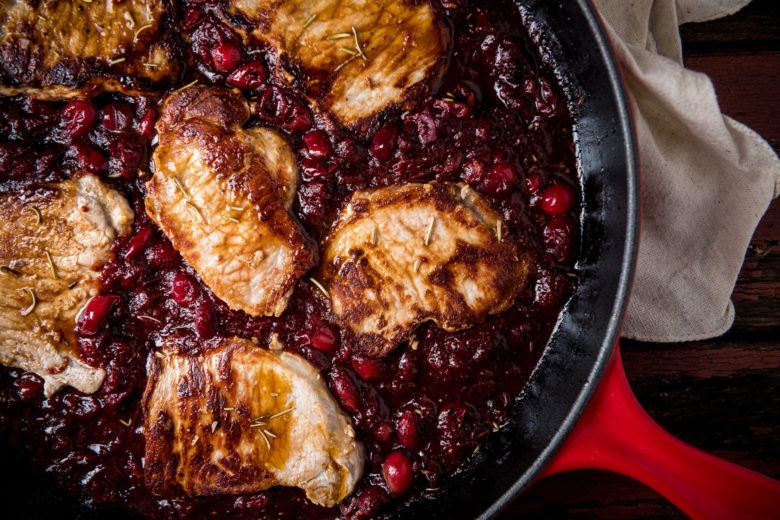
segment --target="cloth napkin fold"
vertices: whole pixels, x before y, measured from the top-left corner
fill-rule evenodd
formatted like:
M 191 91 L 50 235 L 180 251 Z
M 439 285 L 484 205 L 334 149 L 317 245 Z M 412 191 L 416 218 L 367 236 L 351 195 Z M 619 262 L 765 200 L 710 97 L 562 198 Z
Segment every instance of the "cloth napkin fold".
M 732 14 L 748 4 L 750 0 L 593 0 L 604 21 L 626 78 L 635 116 L 641 162 L 642 211 L 640 243 L 637 270 L 622 337 L 655 342 L 694 341 L 718 336 L 729 330 L 734 318 L 734 308 L 730 299 L 750 238 L 772 199 L 780 194 L 780 161 L 770 146 L 755 132 L 721 113 L 712 83 L 706 75 L 683 68 L 679 24 L 706 21 Z

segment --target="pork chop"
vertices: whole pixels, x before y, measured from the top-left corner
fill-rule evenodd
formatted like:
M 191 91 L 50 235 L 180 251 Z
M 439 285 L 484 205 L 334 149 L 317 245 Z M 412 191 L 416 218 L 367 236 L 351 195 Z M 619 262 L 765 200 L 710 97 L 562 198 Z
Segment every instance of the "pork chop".
M 466 185 L 432 182 L 428 184 L 412 184 L 355 192 L 326 238 L 320 276 L 331 297 L 333 311 L 339 324 L 353 333 L 345 336 L 353 348 L 377 356 L 385 355 L 401 342 L 421 323 L 430 320 L 446 330 L 458 330 L 483 321 L 487 315 L 500 313 L 508 308 L 527 283 L 532 265 L 529 257 L 502 228 L 502 218 L 489 202 Z
M 288 2 L 277 0 L 230 0 L 227 12 L 247 22 L 235 27 L 248 39 L 257 39 L 272 46 L 278 55 L 276 73 L 283 80 L 302 90 L 321 110 L 331 112 L 343 126 L 358 126 L 385 108 L 412 100 L 427 93 L 430 86 L 443 72 L 450 38 L 449 30 L 429 1 L 395 0 L 327 0 Z
M 148 194 L 145 203 L 147 212 L 214 293 L 231 307 L 255 316 L 270 315 L 279 316 L 285 309 L 297 279 L 314 265 L 314 246 L 288 211 L 294 197 L 298 178 L 294 153 L 283 138 L 270 129 L 243 130 L 241 126 L 250 116 L 248 106 L 238 91 L 209 87 L 191 87 L 167 97 L 158 126 L 159 144 L 153 155 L 155 174 L 147 184 Z
M 43 378 L 45 395 L 49 396 L 64 386 L 69 385 L 85 393 L 95 392 L 101 385 L 105 375 L 103 370 L 90 367 L 79 360 L 74 328 L 77 314 L 90 298 L 99 294 L 98 269 L 110 259 L 112 244 L 118 236 L 129 232 L 134 216 L 127 202 L 122 195 L 100 182 L 97 177 L 87 175 L 80 178 L 28 189 L 22 192 L 0 196 L 0 300 L 0 364 L 34 372 Z
M 169 497 L 258 492 L 278 485 L 302 488 L 312 502 L 329 507 L 337 504 L 352 492 L 363 471 L 364 457 L 362 445 L 357 442 L 349 418 L 341 411 L 318 372 L 311 364 L 296 354 L 266 350 L 240 338 L 229 338 L 214 350 L 196 357 L 170 352 L 151 358 L 148 382 L 143 400 L 145 447 L 145 482 L 153 493 Z
M 129 94 L 149 93 L 174 85 L 182 69 L 182 43 L 173 30 L 173 6 L 171 1 L 129 0 L 125 1 L 7 0 L 0 3 L 0 95 L 26 94 L 46 99 L 86 96 L 107 91 L 119 91 Z

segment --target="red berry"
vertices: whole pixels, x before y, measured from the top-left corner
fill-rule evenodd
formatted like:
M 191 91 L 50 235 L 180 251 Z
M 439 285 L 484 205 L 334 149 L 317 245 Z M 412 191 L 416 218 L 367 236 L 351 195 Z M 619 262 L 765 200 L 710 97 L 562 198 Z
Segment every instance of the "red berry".
M 572 261 L 574 254 L 574 237 L 576 229 L 576 225 L 573 219 L 566 215 L 559 215 L 548 221 L 544 228 L 543 233 L 544 242 L 548 253 L 559 263 L 565 264 Z
M 487 119 L 481 119 L 478 123 L 476 130 L 476 136 L 479 141 L 483 142 L 487 142 L 489 139 L 493 125 L 492 121 Z
M 339 369 L 335 369 L 330 373 L 331 381 L 331 385 L 334 393 L 339 402 L 344 409 L 349 412 L 354 412 L 358 409 L 359 399 L 358 390 L 351 378 L 343 371 Z
M 223 72 L 228 72 L 232 71 L 240 64 L 241 58 L 241 51 L 239 47 L 229 42 L 226 42 L 211 49 L 211 57 L 216 69 Z
M 172 281 L 171 296 L 179 305 L 186 306 L 190 306 L 195 300 L 198 294 L 197 288 L 191 277 L 186 274 L 181 272 L 177 272 Z
M 414 475 L 411 461 L 406 456 L 401 453 L 396 451 L 391 453 L 386 457 L 382 467 L 382 474 L 389 490 L 391 494 L 397 496 L 405 492 L 411 485 L 413 481 Z
M 153 138 L 155 130 L 154 127 L 154 109 L 149 109 L 144 115 L 138 124 L 138 130 L 141 135 L 145 138 L 150 140 Z
M 415 413 L 410 410 L 406 410 L 403 414 L 399 420 L 398 420 L 396 428 L 399 441 L 406 447 L 410 449 L 416 449 L 419 444 L 419 432 L 415 415 Z
M 369 150 L 370 154 L 380 161 L 386 161 L 392 157 L 396 145 L 396 141 L 398 133 L 398 127 L 393 124 L 388 124 L 381 128 L 375 135 Z
M 77 323 L 80 333 L 87 335 L 93 335 L 97 333 L 100 327 L 108 317 L 113 306 L 121 297 L 114 295 L 92 297 L 79 313 L 77 319 Z
M 507 192 L 515 186 L 518 181 L 517 170 L 511 163 L 499 163 L 494 166 L 487 175 L 483 183 L 483 188 L 488 194 L 495 195 Z
M 353 356 L 351 360 L 352 367 L 359 376 L 365 381 L 373 381 L 379 379 L 382 375 L 384 370 L 384 366 L 381 359 L 359 356 Z
M 244 89 L 253 89 L 262 85 L 267 73 L 266 67 L 259 61 L 253 61 L 233 71 L 227 78 L 227 83 L 232 86 Z
M 477 185 L 485 178 L 485 165 L 480 161 L 476 159 L 473 159 L 463 165 L 462 169 L 461 178 L 467 183 L 471 185 Z
M 100 152 L 91 146 L 83 144 L 76 144 L 76 152 L 78 160 L 79 168 L 85 172 L 94 174 L 106 171 L 108 167 L 108 159 Z
M 383 442 L 388 442 L 392 436 L 393 430 L 393 425 L 388 422 L 384 422 L 375 428 L 374 432 L 374 436 L 378 441 Z
M 131 107 L 129 105 L 122 103 L 110 103 L 103 107 L 101 115 L 101 123 L 106 129 L 112 132 L 120 132 L 126 129 L 132 121 L 133 116 Z
M 331 152 L 331 143 L 326 133 L 322 130 L 312 130 L 303 136 L 303 140 L 308 150 L 308 156 L 315 158 L 326 158 Z
M 304 132 L 310 129 L 313 122 L 311 114 L 309 110 L 298 103 L 290 103 L 287 113 L 287 119 L 283 126 L 286 130 L 294 132 Z
M 17 393 L 22 402 L 28 402 L 42 395 L 43 382 L 39 375 L 30 372 L 26 372 L 19 377 L 16 381 Z
M 544 191 L 542 195 L 542 199 L 540 204 L 541 210 L 550 215 L 560 215 L 569 212 L 574 206 L 576 202 L 576 192 L 570 185 L 562 183 L 555 183 Z
M 326 324 L 322 324 L 311 336 L 310 341 L 313 347 L 325 353 L 330 354 L 334 353 L 337 349 L 338 345 L 338 338 L 330 326 Z
M 124 134 L 111 143 L 110 150 L 109 171 L 112 176 L 118 174 L 125 178 L 130 179 L 134 178 L 138 173 L 138 169 L 145 153 L 144 143 L 136 134 Z
M 571 287 L 569 281 L 562 273 L 549 271 L 542 268 L 537 276 L 535 288 L 535 303 L 538 307 L 545 308 L 552 308 L 559 304 Z
M 214 314 L 208 301 L 202 301 L 197 307 L 193 318 L 194 320 L 195 329 L 201 339 L 207 339 L 213 337 L 216 332 L 214 321 Z
M 129 261 L 135 258 L 143 252 L 149 239 L 151 238 L 152 232 L 151 228 L 146 227 L 139 230 L 129 243 L 125 253 L 125 260 Z
M 204 14 L 202 10 L 195 6 L 188 6 L 185 11 L 182 23 L 182 28 L 188 32 L 193 31 L 196 27 L 199 21 L 203 18 Z
M 541 185 L 541 177 L 536 173 L 530 173 L 526 179 L 526 184 L 529 194 L 535 194 L 538 190 Z
M 71 138 L 79 137 L 85 134 L 91 129 L 95 122 L 97 117 L 97 111 L 90 101 L 79 99 L 75 99 L 68 102 L 63 108 L 60 115 L 63 128 L 67 131 Z

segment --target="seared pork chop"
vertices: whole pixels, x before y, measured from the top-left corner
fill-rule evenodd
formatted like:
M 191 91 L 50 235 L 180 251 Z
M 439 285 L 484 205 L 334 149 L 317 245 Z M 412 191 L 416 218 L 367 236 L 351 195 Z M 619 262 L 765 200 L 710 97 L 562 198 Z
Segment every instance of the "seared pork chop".
M 241 125 L 249 118 L 249 108 L 239 92 L 209 87 L 191 87 L 167 97 L 158 126 L 159 144 L 154 153 L 155 174 L 148 183 L 147 212 L 214 293 L 231 307 L 255 316 L 270 315 L 278 316 L 285 310 L 296 280 L 314 265 L 313 245 L 288 211 L 293 199 L 298 179 L 294 153 L 283 138 L 270 129 L 242 129 Z
M 128 94 L 147 93 L 173 85 L 181 73 L 181 42 L 173 30 L 173 7 L 170 1 L 129 0 L 125 1 L 27 0 L 4 0 L 0 6 L 0 95 L 26 94 L 47 99 L 86 96 L 106 91 L 120 91 Z
M 507 309 L 527 283 L 532 263 L 507 233 L 503 232 L 501 216 L 486 200 L 465 184 L 434 183 L 412 184 L 355 192 L 328 235 L 323 249 L 322 280 L 332 299 L 332 309 L 340 324 L 351 331 L 346 337 L 353 347 L 373 355 L 385 355 L 422 323 L 431 320 L 446 330 L 458 330 L 483 321 L 487 315 L 499 313 Z
M 112 245 L 117 236 L 128 232 L 135 216 L 122 195 L 100 182 L 95 176 L 88 176 L 30 189 L 23 192 L 0 196 L 0 310 L 0 363 L 36 373 L 45 380 L 44 390 L 47 397 L 67 384 L 87 394 L 96 391 L 104 379 L 104 370 L 90 367 L 79 360 L 74 328 L 77 314 L 90 298 L 99 294 L 98 269 L 110 259 Z
M 250 0 L 230 0 L 228 12 L 248 21 L 249 31 L 244 31 L 241 25 L 235 27 L 248 38 L 255 38 L 273 46 L 279 56 L 276 73 L 284 80 L 299 88 L 324 111 L 330 111 L 344 126 L 356 126 L 387 107 L 405 102 L 427 92 L 428 87 L 442 73 L 450 38 L 449 31 L 429 1 L 395 0 L 324 0 L 310 1 Z
M 349 419 L 339 408 L 317 370 L 300 356 L 286 352 L 269 351 L 240 338 L 229 338 L 216 349 L 197 357 L 170 352 L 151 358 L 148 383 L 143 400 L 145 447 L 145 483 L 153 493 L 169 497 L 258 492 L 277 485 L 301 487 L 312 502 L 333 507 L 351 493 L 362 474 L 364 463 L 363 446 L 357 442 Z

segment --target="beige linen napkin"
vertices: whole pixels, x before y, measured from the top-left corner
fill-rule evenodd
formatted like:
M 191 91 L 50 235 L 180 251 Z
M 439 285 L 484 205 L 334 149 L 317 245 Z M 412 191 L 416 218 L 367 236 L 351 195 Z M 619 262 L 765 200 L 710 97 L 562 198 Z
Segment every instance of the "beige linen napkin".
M 642 211 L 640 243 L 637 272 L 622 336 L 627 338 L 660 342 L 691 341 L 719 336 L 730 328 L 735 315 L 730 297 L 754 229 L 773 198 L 780 194 L 780 161 L 769 145 L 752 130 L 721 114 L 713 86 L 706 75 L 683 68 L 678 24 L 710 20 L 731 14 L 748 4 L 750 0 L 593 0 L 603 18 L 622 67 L 631 96 L 636 123 L 641 161 Z

